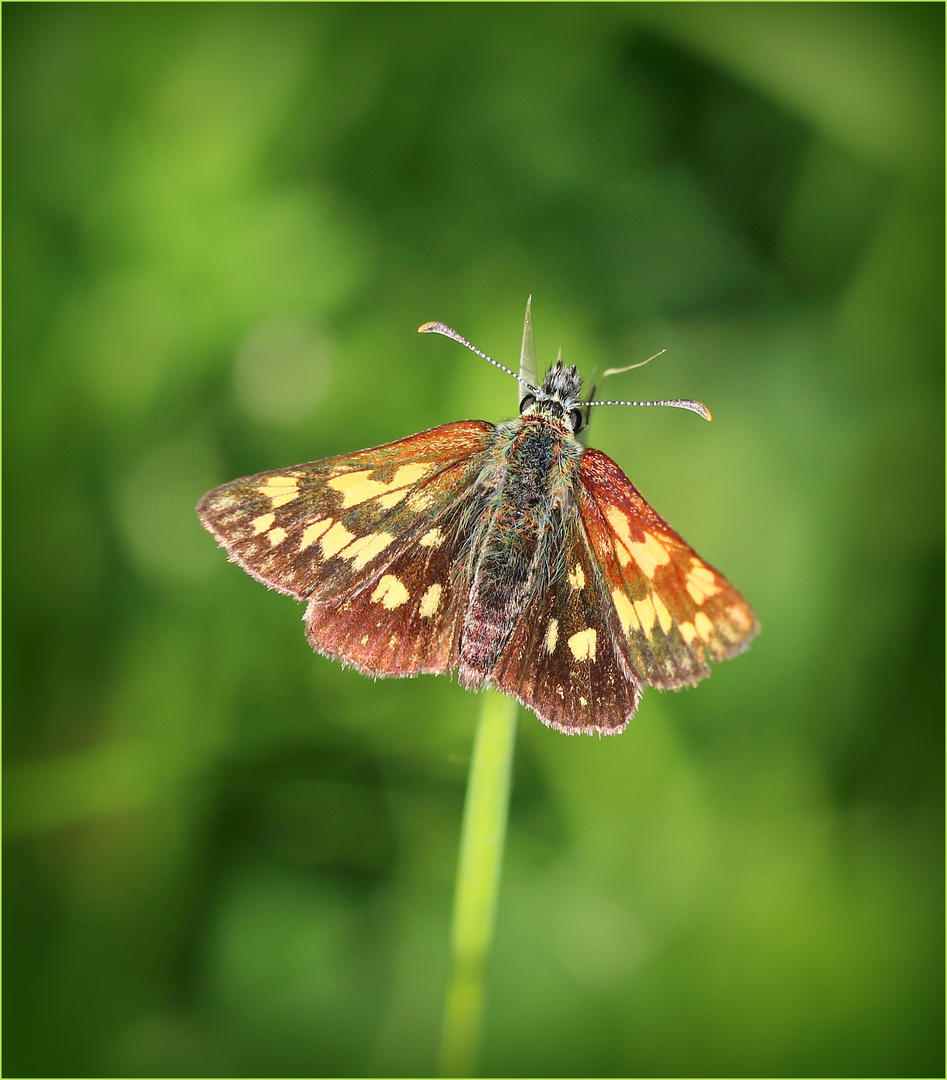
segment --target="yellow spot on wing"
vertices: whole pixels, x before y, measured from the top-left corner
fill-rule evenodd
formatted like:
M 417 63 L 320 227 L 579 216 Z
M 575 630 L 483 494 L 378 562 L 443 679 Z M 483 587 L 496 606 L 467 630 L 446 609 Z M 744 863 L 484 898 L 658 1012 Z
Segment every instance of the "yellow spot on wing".
M 698 605 L 703 604 L 706 599 L 720 592 L 720 588 L 716 583 L 716 574 L 703 564 L 698 563 L 688 571 L 685 581 L 686 588 L 692 598 Z
M 652 636 L 653 628 L 657 621 L 657 615 L 654 606 L 650 597 L 646 596 L 633 602 L 633 606 L 640 623 L 641 628 L 648 637 Z
M 335 522 L 332 527 L 321 539 L 320 544 L 324 559 L 330 558 L 340 551 L 356 537 L 339 523 Z
M 281 543 L 285 540 L 287 533 L 285 529 L 278 527 L 276 527 L 267 532 L 266 536 L 270 543 L 271 547 L 274 547 Z
M 375 603 L 380 602 L 385 609 L 392 610 L 402 605 L 410 599 L 410 595 L 400 580 L 395 575 L 383 575 L 371 596 L 371 601 Z
M 655 622 L 666 635 L 673 626 L 673 618 L 660 597 L 655 593 L 633 602 L 620 588 L 613 588 L 610 593 L 623 630 L 627 637 L 631 629 L 639 627 L 649 636 L 654 632 Z
M 353 559 L 353 570 L 360 570 L 379 554 L 386 549 L 394 539 L 394 535 L 386 532 L 366 535 L 355 540 L 340 553 L 340 557 L 346 560 Z
M 657 568 L 670 562 L 670 553 L 656 537 L 645 531 L 643 541 L 629 543 L 629 550 L 632 556 L 642 571 L 649 579 L 653 579 Z
M 407 505 L 413 512 L 420 512 L 427 509 L 436 502 L 436 494 L 432 491 L 425 488 L 414 492 L 410 495 L 407 501 Z
M 252 520 L 251 524 L 253 528 L 253 535 L 259 535 L 265 532 L 271 527 L 275 520 L 275 514 L 269 513 L 257 517 Z
M 688 645 L 692 643 L 698 635 L 694 625 L 690 622 L 683 622 L 679 624 L 679 630 L 684 640 Z
M 580 590 L 584 588 L 585 584 L 585 576 L 581 565 L 576 563 L 572 570 L 568 575 L 568 581 L 572 590 Z
M 369 479 L 373 470 L 369 469 L 343 474 L 328 481 L 327 486 L 343 494 L 342 507 L 350 507 L 389 490 L 388 486 Z
M 269 498 L 274 509 L 284 505 L 299 497 L 299 478 L 292 476 L 270 476 L 259 489 L 260 493 Z
M 324 534 L 330 527 L 333 523 L 333 519 L 329 518 L 325 518 L 310 524 L 304 531 L 298 549 L 300 553 L 310 546 Z
M 409 490 L 405 488 L 400 490 L 378 497 L 378 501 L 379 505 L 386 509 L 391 509 L 405 498 Z
M 624 566 L 629 562 L 631 557 L 626 547 L 631 544 L 629 520 L 626 515 L 616 507 L 609 507 L 605 515 L 609 524 L 619 540 L 621 545 L 617 552 L 620 564 Z
M 673 625 L 673 618 L 668 609 L 659 596 L 655 593 L 651 598 L 658 620 L 661 630 L 666 634 L 670 631 Z
M 547 626 L 545 638 L 545 647 L 547 652 L 551 654 L 555 649 L 558 638 L 558 620 L 552 617 Z
M 635 612 L 633 604 L 624 591 L 618 588 L 612 588 L 611 595 L 622 629 L 627 637 L 633 624 L 633 620 L 635 617 Z
M 428 474 L 435 466 L 433 462 L 417 462 L 398 467 L 390 485 L 399 487 L 414 484 Z
M 568 640 L 569 647 L 576 660 L 595 660 L 597 633 L 595 629 L 590 628 L 572 635 Z
M 434 462 L 418 462 L 399 467 L 389 482 L 370 479 L 374 469 L 364 470 L 347 473 L 329 480 L 327 486 L 343 494 L 342 507 L 347 508 L 361 504 L 373 498 L 387 495 L 387 499 L 378 500 L 387 508 L 396 505 L 408 492 L 399 490 L 414 484 L 434 468 Z
M 616 552 L 620 565 L 625 566 L 633 559 L 648 578 L 652 580 L 658 567 L 670 563 L 670 554 L 667 549 L 655 536 L 643 530 L 643 539 L 639 541 L 631 539 L 629 519 L 626 514 L 616 507 L 609 507 L 606 517 L 619 542 Z
M 698 612 L 694 619 L 694 624 L 697 634 L 704 642 L 709 643 L 713 635 L 714 630 L 713 624 L 708 616 L 703 612 Z
M 420 617 L 427 618 L 432 617 L 437 611 L 440 604 L 442 592 L 442 585 L 435 583 L 428 587 L 423 596 L 418 610 Z
M 733 623 L 743 630 L 749 630 L 753 625 L 753 620 L 745 608 L 739 604 L 734 604 L 728 609 L 728 613 Z
M 443 532 L 438 528 L 433 528 L 426 533 L 419 541 L 419 545 L 423 547 L 432 547 L 436 548 L 442 545 L 445 538 Z

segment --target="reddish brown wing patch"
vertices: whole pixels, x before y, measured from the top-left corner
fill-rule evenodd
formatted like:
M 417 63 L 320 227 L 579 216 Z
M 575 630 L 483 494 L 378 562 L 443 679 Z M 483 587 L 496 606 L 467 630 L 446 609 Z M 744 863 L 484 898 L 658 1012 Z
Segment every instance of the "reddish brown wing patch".
M 449 666 L 466 598 L 462 558 L 463 523 L 479 506 L 478 478 L 491 450 L 494 426 L 477 420 L 449 424 L 381 447 L 238 480 L 210 492 L 197 508 L 202 522 L 245 570 L 271 587 L 308 601 L 307 633 L 314 648 L 372 675 L 398 675 L 443 671 Z
M 637 709 L 640 691 L 602 575 L 579 523 L 570 516 L 562 524 L 562 533 L 550 529 L 550 550 L 542 562 L 551 579 L 520 617 L 492 678 L 497 687 L 534 711 L 543 723 L 567 734 L 619 734 Z
M 603 453 L 589 449 L 581 459 L 579 500 L 581 515 L 592 549 L 602 568 L 604 578 L 635 672 L 643 683 L 668 689 L 694 683 L 709 673 L 706 660 L 721 660 L 745 650 L 760 628 L 753 609 L 724 577 L 707 564 L 657 515 L 615 463 Z
M 489 446 L 493 426 L 477 420 L 449 424 L 382 446 L 277 471 L 261 473 L 223 485 L 204 496 L 197 508 L 200 520 L 241 567 L 268 586 L 302 599 L 334 599 L 346 579 L 359 578 L 369 564 L 375 565 L 389 547 L 405 541 L 408 530 L 430 528 L 438 512 L 446 513 L 465 492 L 477 467 L 475 457 Z
M 442 514 L 425 521 L 424 528 L 406 528 L 392 556 L 334 598 L 322 591 L 321 599 L 312 600 L 307 611 L 307 635 L 314 649 L 377 676 L 398 676 L 444 672 L 456 667 L 458 646 L 470 587 L 470 568 L 463 552 L 465 534 L 458 526 L 458 507 L 453 514 Z M 461 497 L 468 505 L 479 504 L 482 497 L 468 487 Z

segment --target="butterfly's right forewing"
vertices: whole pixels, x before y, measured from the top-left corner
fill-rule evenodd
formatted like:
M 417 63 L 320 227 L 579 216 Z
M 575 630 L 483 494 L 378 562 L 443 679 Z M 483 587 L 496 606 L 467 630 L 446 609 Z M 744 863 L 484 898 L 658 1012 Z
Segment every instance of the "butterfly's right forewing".
M 709 674 L 708 660 L 717 661 L 736 655 L 747 647 L 760 628 L 754 610 L 727 579 L 707 563 L 658 515 L 610 457 L 596 450 L 587 450 L 580 465 L 579 504 L 583 525 L 601 570 L 634 671 L 642 683 L 661 688 L 674 688 L 692 684 Z

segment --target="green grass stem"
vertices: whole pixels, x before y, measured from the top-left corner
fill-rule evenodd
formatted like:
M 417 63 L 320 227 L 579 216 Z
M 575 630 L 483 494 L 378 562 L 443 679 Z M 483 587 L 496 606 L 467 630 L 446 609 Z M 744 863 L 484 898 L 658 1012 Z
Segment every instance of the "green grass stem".
M 505 839 L 518 706 L 513 700 L 493 690 L 485 691 L 473 749 L 465 802 L 451 932 L 450 961 L 438 1072 L 441 1077 L 474 1077 L 483 1012 L 485 969 L 493 935 Z

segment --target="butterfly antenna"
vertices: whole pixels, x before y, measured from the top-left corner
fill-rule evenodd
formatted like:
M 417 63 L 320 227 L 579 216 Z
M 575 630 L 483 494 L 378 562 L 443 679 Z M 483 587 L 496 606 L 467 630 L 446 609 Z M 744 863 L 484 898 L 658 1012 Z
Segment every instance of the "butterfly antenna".
M 691 399 L 675 399 L 673 400 L 643 401 L 629 401 L 623 400 L 578 402 L 577 406 L 596 406 L 613 405 L 636 406 L 667 406 L 685 409 L 694 412 L 709 421 L 713 418 L 710 410 L 701 402 Z
M 666 348 L 661 350 L 647 359 L 627 366 L 619 369 L 608 369 L 602 374 L 602 379 L 610 375 L 617 375 L 643 366 L 667 352 Z
M 710 410 L 701 402 L 691 399 L 675 399 L 673 400 L 647 401 L 602 401 L 594 400 L 587 402 L 579 403 L 580 406 L 617 405 L 640 406 L 667 406 L 681 408 L 691 411 L 709 421 L 713 418 Z M 608 369 L 602 374 L 602 379 L 610 375 L 620 374 L 636 368 L 641 367 L 664 354 L 667 350 L 663 349 L 647 359 L 619 369 Z
M 436 321 L 424 324 L 418 328 L 418 333 L 437 333 L 456 341 L 501 370 L 510 375 L 519 382 L 531 389 L 537 389 L 521 379 L 510 369 L 501 363 L 495 360 L 474 346 L 461 335 L 445 324 Z

